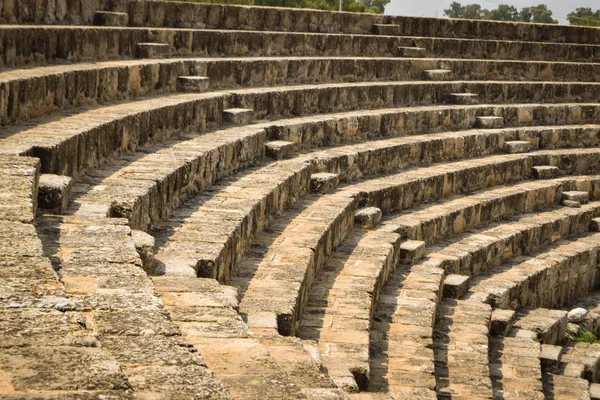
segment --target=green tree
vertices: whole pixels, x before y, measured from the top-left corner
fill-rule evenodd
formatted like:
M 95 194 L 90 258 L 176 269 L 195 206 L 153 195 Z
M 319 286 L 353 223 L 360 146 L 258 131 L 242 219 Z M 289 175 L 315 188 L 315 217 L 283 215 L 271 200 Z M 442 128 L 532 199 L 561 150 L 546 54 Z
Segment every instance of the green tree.
M 559 22 L 552 18 L 552 11 L 544 4 L 540 4 L 532 7 L 526 7 L 521 10 L 519 14 L 519 20 L 525 22 L 543 23 L 552 24 L 556 24 Z
M 567 19 L 571 25 L 588 26 L 600 26 L 600 10 L 593 12 L 591 8 L 587 7 L 588 8 L 578 8 L 573 12 L 568 14 Z
M 482 19 L 483 18 L 485 9 L 484 11 L 479 4 L 472 4 L 464 6 L 457 2 L 453 2 L 450 6 L 450 8 L 444 10 L 444 15 L 450 18 Z
M 519 12 L 514 6 L 504 5 L 499 5 L 497 9 L 489 11 L 484 15 L 483 19 L 489 20 L 502 21 L 517 21 L 519 16 Z

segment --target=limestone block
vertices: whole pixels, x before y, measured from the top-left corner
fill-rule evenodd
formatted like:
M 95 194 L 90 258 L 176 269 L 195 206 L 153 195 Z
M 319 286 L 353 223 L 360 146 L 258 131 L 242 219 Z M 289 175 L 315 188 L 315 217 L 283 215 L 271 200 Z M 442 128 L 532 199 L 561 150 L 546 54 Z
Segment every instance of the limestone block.
M 504 128 L 505 124 L 504 118 L 499 116 L 477 116 L 476 119 L 475 127 L 485 129 L 491 129 Z
M 144 270 L 148 272 L 152 270 L 153 266 L 154 256 L 155 241 L 154 237 L 150 235 L 143 231 L 137 230 L 132 230 L 132 236 L 135 247 L 141 259 Z
M 576 201 L 582 204 L 584 204 L 588 203 L 589 199 L 589 192 L 579 191 L 565 191 L 562 195 L 563 200 L 567 200 Z
M 600 383 L 591 383 L 589 387 L 589 392 L 591 400 L 600 400 Z
M 323 194 L 331 193 L 335 191 L 339 182 L 339 177 L 337 174 L 329 173 L 317 173 L 311 175 L 311 190 L 316 193 Z
M 540 357 L 542 366 L 545 370 L 549 370 L 554 373 L 558 373 L 558 367 L 559 367 L 562 354 L 562 347 L 554 345 L 546 344 L 542 344 Z
M 493 334 L 500 335 L 504 336 L 508 334 L 515 320 L 516 315 L 514 310 L 495 309 L 492 313 L 491 319 L 491 323 L 490 332 Z
M 532 146 L 530 142 L 526 141 L 509 141 L 505 142 L 504 147 L 505 152 L 512 154 L 521 153 L 526 153 L 531 151 L 532 150 Z
M 166 57 L 169 51 L 170 47 L 167 43 L 150 43 L 142 42 L 136 44 L 136 58 L 162 58 Z
M 127 26 L 128 24 L 129 17 L 127 13 L 120 12 L 100 11 L 95 11 L 94 16 L 94 25 L 103 26 Z
M 562 375 L 569 377 L 583 378 L 585 374 L 585 365 L 582 363 L 569 363 L 562 366 Z
M 427 70 L 423 71 L 423 78 L 429 80 L 436 81 L 440 81 L 449 80 L 453 79 L 453 74 L 451 70 L 445 69 L 437 69 L 433 70 Z
M 599 232 L 600 232 L 600 218 L 595 218 L 591 220 L 590 225 L 590 231 Z
M 414 58 L 422 58 L 426 57 L 426 50 L 425 48 L 417 47 L 407 47 L 399 46 L 397 49 L 397 56 L 401 57 Z
M 452 298 L 456 299 L 461 297 L 469 289 L 470 276 L 454 274 L 450 274 L 445 277 L 443 289 L 443 294 L 445 298 Z
M 534 166 L 532 169 L 534 178 L 539 179 L 551 179 L 559 177 L 561 174 L 560 168 L 553 166 Z
M 423 258 L 425 253 L 426 245 L 425 241 L 411 240 L 407 240 L 400 245 L 400 258 L 401 262 L 406 263 L 413 263 Z
M 235 108 L 230 109 L 225 109 L 223 112 L 225 122 L 237 125 L 246 125 L 252 122 L 253 118 L 253 109 Z
M 470 93 L 451 93 L 450 96 L 450 101 L 452 104 L 463 105 L 472 105 L 477 104 L 478 100 L 478 94 Z
M 354 219 L 356 223 L 360 225 L 366 229 L 372 229 L 380 223 L 382 216 L 382 212 L 380 208 L 374 207 L 368 207 L 356 211 Z
M 42 174 L 39 179 L 38 190 L 38 207 L 52 213 L 63 213 L 67 209 L 72 189 L 72 179 L 67 176 L 48 174 Z
M 581 208 L 581 203 L 577 201 L 571 200 L 563 200 L 562 204 L 567 207 L 572 208 Z
M 207 91 L 209 88 L 209 78 L 202 76 L 179 76 L 177 79 L 177 89 L 179 92 L 194 93 L 201 93 Z
M 273 159 L 278 160 L 284 159 L 292 157 L 294 153 L 295 143 L 288 141 L 272 141 L 265 144 L 265 152 L 266 156 Z

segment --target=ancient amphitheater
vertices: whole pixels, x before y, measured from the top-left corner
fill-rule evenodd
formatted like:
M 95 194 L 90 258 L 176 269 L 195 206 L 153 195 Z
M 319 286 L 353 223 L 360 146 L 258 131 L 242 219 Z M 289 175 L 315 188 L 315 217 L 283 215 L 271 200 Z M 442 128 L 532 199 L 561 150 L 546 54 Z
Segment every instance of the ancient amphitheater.
M 599 399 L 600 344 L 576 340 L 600 330 L 600 179 L 600 29 L 521 24 L 135 0 L 0 0 L 0 303 L 0 399 L 365 399 Z

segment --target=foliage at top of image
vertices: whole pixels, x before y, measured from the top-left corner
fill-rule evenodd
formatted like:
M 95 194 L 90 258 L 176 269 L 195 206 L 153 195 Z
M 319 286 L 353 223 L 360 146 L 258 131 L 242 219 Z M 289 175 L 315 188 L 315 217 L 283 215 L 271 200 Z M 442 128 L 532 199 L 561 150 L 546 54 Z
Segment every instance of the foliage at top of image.
M 499 5 L 498 8 L 490 10 L 482 8 L 479 4 L 471 4 L 464 6 L 457 2 L 453 2 L 448 9 L 444 9 L 444 15 L 450 18 L 456 18 L 477 19 L 501 21 L 530 22 L 556 24 L 559 22 L 552 18 L 552 11 L 544 4 L 540 4 L 536 6 L 529 7 L 525 7 L 520 10 L 513 6 L 507 5 Z
M 588 8 L 577 8 L 574 12 L 567 14 L 567 19 L 571 25 L 588 26 L 595 26 L 600 27 L 600 9 L 593 12 L 591 8 L 587 7 Z
M 242 5 L 269 6 L 301 8 L 305 8 L 334 11 L 339 9 L 339 0 L 176 0 L 179 1 L 185 1 L 201 3 L 233 4 Z M 354 12 L 379 13 L 383 13 L 386 6 L 391 0 L 343 0 L 343 11 Z

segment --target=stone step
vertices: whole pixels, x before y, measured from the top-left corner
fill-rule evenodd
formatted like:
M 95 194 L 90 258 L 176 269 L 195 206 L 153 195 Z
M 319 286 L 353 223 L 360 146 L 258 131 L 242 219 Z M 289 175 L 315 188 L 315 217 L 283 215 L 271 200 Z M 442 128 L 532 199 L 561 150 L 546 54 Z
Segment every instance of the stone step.
M 566 371 L 571 364 L 578 365 L 583 365 L 583 376 L 576 376 L 585 379 L 591 383 L 597 383 L 600 379 L 600 344 L 594 343 L 576 342 L 563 347 L 558 367 L 559 371 Z
M 562 173 L 558 167 L 554 166 L 533 166 L 533 177 L 537 179 L 553 179 L 559 177 Z
M 432 59 L 410 60 L 399 58 L 354 58 L 350 64 L 347 57 L 248 57 L 244 58 L 204 58 L 123 60 L 111 62 L 86 63 L 35 67 L 0 72 L 0 86 L 16 100 L 18 106 L 4 107 L 0 122 L 3 125 L 48 114 L 60 109 L 67 109 L 90 103 L 113 101 L 176 90 L 176 77 L 193 75 L 200 72 L 209 78 L 213 89 L 220 89 L 244 86 L 282 85 L 291 82 L 298 84 L 337 82 L 348 80 L 357 81 L 422 79 L 424 70 L 437 68 L 440 61 Z M 581 76 L 595 76 L 600 74 L 600 65 L 590 64 L 578 64 L 576 68 L 570 63 L 524 63 L 496 60 L 455 60 L 443 60 L 444 65 L 453 70 L 458 79 L 468 80 L 485 79 L 517 80 L 521 79 L 538 80 L 542 70 L 552 67 L 553 75 L 544 77 L 544 81 L 575 81 Z M 73 90 L 65 91 L 56 89 L 68 85 Z M 497 72 L 498 76 L 488 74 L 489 70 Z M 145 73 L 156 68 L 158 73 Z M 306 75 L 307 68 L 314 72 Z
M 276 321 L 279 333 L 285 336 L 294 335 L 297 330 L 306 305 L 314 278 L 336 246 L 343 240 L 346 234 L 353 226 L 356 203 L 355 198 L 334 194 L 319 196 L 308 196 L 295 204 L 279 218 L 275 219 L 268 229 L 257 236 L 239 266 L 235 271 L 231 283 L 239 288 L 242 298 L 240 305 L 240 313 L 245 316 L 251 329 L 255 318 L 268 315 L 271 321 Z M 296 267 L 292 269 L 288 268 L 291 262 Z
M 145 42 L 141 42 L 136 44 L 136 52 L 135 54 L 136 58 L 166 58 L 171 49 L 170 45 L 166 43 Z
M 175 323 L 179 326 L 184 337 L 204 358 L 208 366 L 225 385 L 232 395 L 239 399 L 262 398 L 270 398 L 274 396 L 284 396 L 291 399 L 304 399 L 300 389 L 271 355 L 269 350 L 249 331 L 247 326 L 237 313 L 237 292 L 234 288 L 220 285 L 214 279 L 190 279 L 186 277 L 165 276 L 152 278 L 156 289 Z
M 453 78 L 453 73 L 451 70 L 447 69 L 435 69 L 433 70 L 424 70 L 423 73 L 423 77 L 428 80 L 439 81 L 452 80 Z
M 413 207 L 426 202 L 436 201 L 460 193 L 469 193 L 496 185 L 504 185 L 523 180 L 529 176 L 532 166 L 538 164 L 546 165 L 560 163 L 571 166 L 574 170 L 566 173 L 586 174 L 591 173 L 599 166 L 600 149 L 586 149 L 578 150 L 568 149 L 566 150 L 548 150 L 525 154 L 506 155 L 485 157 L 463 161 L 445 163 L 442 170 L 436 165 L 428 167 L 408 169 L 399 174 L 392 174 L 382 177 L 365 180 L 342 190 L 349 196 L 357 196 L 361 206 L 373 206 L 381 208 L 383 213 L 389 213 Z M 451 186 L 442 187 L 434 182 L 442 182 L 452 175 L 452 182 Z M 404 196 L 405 188 L 410 188 L 411 197 Z M 579 160 L 579 165 L 574 164 L 575 159 Z M 411 186 L 418 182 L 418 186 Z
M 497 308 L 493 310 L 491 319 L 490 334 L 498 336 L 507 336 L 513 325 L 516 319 L 516 314 L 514 310 L 510 310 L 500 309 Z
M 71 177 L 48 174 L 42 174 L 39 178 L 38 186 L 37 201 L 39 208 L 47 212 L 59 214 L 64 213 L 67 209 L 71 196 L 73 184 Z
M 493 129 L 504 128 L 505 124 L 504 118 L 499 116 L 477 116 L 475 127 L 485 129 Z
M 499 223 L 494 226 L 472 232 L 454 238 L 452 243 L 432 249 L 427 257 L 441 260 L 443 266 L 448 273 L 476 276 L 490 271 L 523 254 L 531 254 L 541 246 L 553 243 L 560 238 L 576 236 L 588 231 L 589 221 L 593 215 L 600 212 L 600 204 L 595 204 L 590 207 L 574 210 L 567 208 L 560 208 L 535 214 L 526 214 L 511 218 L 511 222 Z M 492 274 L 480 279 L 492 279 L 492 286 L 500 286 Z M 476 284 L 480 283 L 478 278 L 472 282 Z M 484 284 L 481 288 L 490 286 Z
M 276 334 L 259 337 L 261 344 L 267 349 L 274 360 L 286 373 L 295 384 L 299 387 L 302 394 L 308 399 L 325 400 L 346 400 L 347 398 L 343 390 L 338 388 L 329 376 L 322 372 L 323 366 L 316 343 L 312 341 L 301 340 L 295 337 L 286 337 Z
M 396 55 L 400 57 L 413 58 L 422 58 L 427 57 L 427 53 L 425 49 L 420 47 L 410 47 L 398 46 Z
M 395 35 L 395 33 L 399 27 L 399 25 L 393 24 L 388 24 L 378 23 L 372 25 L 372 29 L 374 34 L 381 35 Z
M 31 157 L 22 157 L 15 155 L 6 155 L 0 154 L 0 186 L 3 190 L 2 197 L 2 202 L 0 202 L 0 220 L 30 224 L 34 221 L 38 210 L 38 185 L 40 177 L 40 163 L 38 159 Z
M 399 37 L 400 41 L 405 37 L 411 40 L 418 46 L 425 49 L 430 54 L 440 57 L 456 58 L 483 59 L 528 60 L 558 60 L 565 61 L 569 60 L 585 62 L 593 62 L 592 57 L 599 54 L 600 48 L 597 44 L 587 45 L 583 43 L 573 43 L 539 42 L 516 40 L 485 39 L 437 37 L 430 37 L 410 35 Z
M 389 229 L 401 234 L 405 238 L 416 240 L 424 240 L 427 244 L 432 244 L 452 235 L 461 234 L 467 230 L 476 228 L 502 219 L 529 212 L 539 211 L 557 204 L 564 186 L 563 181 L 555 181 L 533 182 L 528 181 L 520 183 L 494 188 L 469 195 L 453 197 L 432 205 L 425 205 L 411 209 L 398 215 L 391 215 L 384 220 L 384 225 Z
M 476 279 L 470 291 L 477 293 L 477 297 L 499 308 L 526 306 L 547 307 L 555 307 L 563 305 L 585 296 L 591 292 L 596 278 L 596 271 L 593 265 L 597 261 L 599 248 L 597 234 L 593 234 L 571 241 L 560 240 L 536 256 L 518 258 L 501 268 L 497 273 Z M 552 277 L 559 271 L 566 271 L 570 277 L 561 282 L 555 282 Z
M 408 398 L 436 399 L 435 389 L 436 385 L 433 346 L 433 329 L 444 279 L 444 270 L 430 263 L 423 263 L 411 266 L 400 266 L 391 274 L 387 284 L 383 289 L 371 327 L 371 379 L 369 392 L 388 392 Z
M 222 120 L 222 116 L 216 108 L 228 99 L 224 95 L 191 95 L 185 96 L 177 95 L 106 107 L 102 107 L 72 115 L 66 115 L 41 121 L 33 127 L 29 124 L 16 127 L 7 132 L 7 137 L 0 142 L 0 151 L 21 154 L 31 154 L 42 158 L 43 172 L 64 175 L 74 176 L 96 165 L 95 163 L 108 158 L 112 158 L 116 151 L 122 151 L 130 148 L 134 149 L 150 137 L 170 137 L 180 124 L 180 118 L 186 121 L 186 126 L 197 127 L 214 124 Z M 99 134 L 98 141 L 107 141 L 105 146 L 86 146 L 77 144 Z M 208 108 L 205 118 L 193 113 L 187 112 L 187 108 L 202 105 Z M 243 90 L 235 94 L 253 102 L 258 100 L 254 98 L 254 90 Z M 270 109 L 276 114 L 267 116 L 261 106 L 261 117 L 274 117 L 284 110 L 275 110 L 271 104 Z M 120 136 L 127 135 L 126 139 L 122 142 L 106 137 L 111 135 Z M 318 108 L 304 110 L 298 109 L 299 113 L 319 112 Z M 64 135 L 52 135 L 50 140 L 48 132 L 58 131 L 65 132 Z M 73 157 L 74 153 L 82 158 L 74 165 Z M 137 121 L 141 117 L 150 129 L 144 127 Z M 293 99 L 300 94 L 292 90 L 289 94 Z M 341 110 L 351 106 L 344 103 L 337 106 Z M 123 128 L 130 122 L 134 125 L 131 130 Z M 164 121 L 159 124 L 151 123 L 155 118 Z M 529 115 L 529 110 L 523 110 L 520 115 Z M 320 94 L 327 91 L 325 87 L 321 87 Z M 78 147 L 77 152 L 68 146 Z M 172 118 L 173 113 L 179 118 Z M 161 116 L 168 113 L 169 117 Z M 267 99 L 265 105 L 269 103 Z
M 293 142 L 278 140 L 274 141 L 270 141 L 265 144 L 265 155 L 270 158 L 276 160 L 280 160 L 290 158 L 294 155 L 295 149 L 295 145 Z
M 534 332 L 520 329 L 512 332 L 512 337 L 491 337 L 489 353 L 490 365 L 490 372 L 494 394 L 494 398 L 516 398 L 545 400 L 542 383 L 542 373 L 540 361 L 541 351 L 541 345 L 536 340 Z
M 204 76 L 178 76 L 177 79 L 177 91 L 185 93 L 201 93 L 205 92 L 209 90 L 209 78 Z M 224 115 L 224 119 L 226 119 L 228 115 Z
M 103 26 L 120 26 L 124 27 L 128 26 L 129 16 L 127 13 L 120 12 L 104 11 L 94 11 L 94 25 Z
M 156 228 L 152 233 L 157 239 L 157 252 L 155 256 L 155 274 L 213 277 L 222 282 L 228 279 L 231 269 L 237 265 L 239 256 L 250 244 L 252 238 L 265 227 L 269 225 L 270 220 L 308 191 L 311 166 L 301 158 L 269 164 L 235 175 L 210 188 L 206 193 L 194 197 L 183 206 L 171 213 L 164 223 L 157 224 Z
M 549 373 L 544 373 L 544 391 L 547 397 L 545 398 L 551 398 L 555 400 L 572 400 L 577 399 L 586 400 L 590 400 L 589 382 L 584 379 L 576 377 L 570 377 L 562 375 L 558 375 Z
M 446 300 L 441 303 L 438 321 L 435 326 L 433 345 L 436 366 L 435 370 L 439 385 L 436 388 L 439 396 L 449 396 L 459 398 L 492 398 L 492 382 L 490 378 L 490 371 L 488 355 L 488 337 L 492 310 L 490 306 L 477 300 Z
M 465 105 L 473 105 L 478 103 L 479 101 L 479 95 L 475 93 L 450 93 L 449 99 L 452 104 Z
M 224 116 L 224 121 L 236 125 L 245 125 L 250 124 L 253 120 L 253 109 L 237 108 L 231 108 L 223 110 Z
M 525 153 L 526 153 L 531 151 L 533 147 L 531 143 L 528 141 L 517 140 L 519 141 L 506 141 L 504 144 L 504 151 L 510 154 Z
M 327 194 L 335 192 L 337 188 L 339 181 L 339 176 L 334 173 L 326 173 L 313 173 L 310 178 L 311 182 L 311 191 L 315 193 L 322 194 Z
M 518 335 L 520 330 L 529 331 L 534 333 L 533 338 L 544 344 L 558 344 L 564 339 L 567 325 L 567 312 L 565 311 L 542 308 L 538 308 L 523 312 L 517 314 L 517 319 L 508 335 L 514 337 Z
M 367 207 L 356 211 L 354 217 L 355 224 L 359 225 L 364 229 L 372 229 L 376 227 L 381 222 L 382 214 L 381 209 L 374 207 Z
M 191 4 L 173 4 L 166 1 L 146 2 L 129 1 L 112 5 L 119 11 L 131 10 L 133 26 L 167 27 L 174 28 L 184 26 L 196 28 L 234 29 L 266 31 L 323 32 L 341 32 L 349 34 L 372 33 L 375 25 L 396 29 L 388 33 L 396 35 L 428 35 L 432 37 L 444 37 L 493 39 L 502 38 L 509 40 L 525 41 L 535 40 L 551 42 L 599 43 L 600 39 L 592 29 L 575 27 L 537 26 L 523 26 L 516 31 L 513 27 L 476 20 L 446 20 L 428 17 L 386 16 L 367 13 L 341 14 L 319 10 L 280 8 L 268 9 L 269 15 L 265 18 L 265 9 L 260 7 L 251 8 L 230 4 L 220 5 L 217 12 L 212 4 L 195 3 Z M 65 15 L 60 12 L 50 18 L 47 13 L 39 12 L 33 13 L 28 5 L 19 3 L 3 12 L 1 22 L 58 24 L 73 23 L 85 24 L 90 22 L 89 7 L 80 7 Z M 46 9 L 50 6 L 42 1 L 39 9 Z
M 443 297 L 446 298 L 456 299 L 460 298 L 468 291 L 469 285 L 470 276 L 466 275 L 450 274 L 445 277 L 444 283 L 443 290 L 444 288 Z
M 300 338 L 316 340 L 321 353 L 321 357 L 329 375 L 337 385 L 351 392 L 368 389 L 370 373 L 369 360 L 369 336 L 370 324 L 381 290 L 398 261 L 400 246 L 399 236 L 395 233 L 354 229 L 331 255 L 316 276 L 298 332 Z

